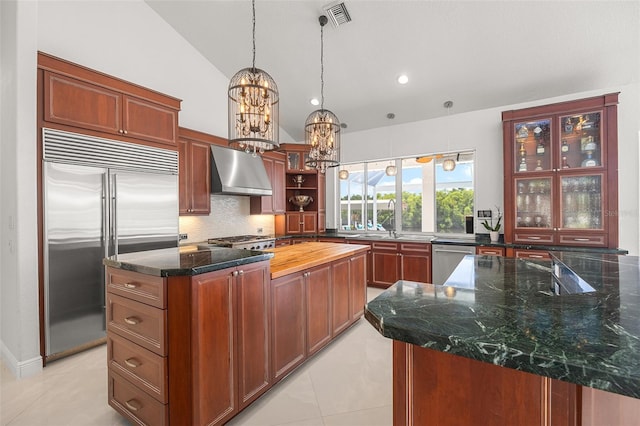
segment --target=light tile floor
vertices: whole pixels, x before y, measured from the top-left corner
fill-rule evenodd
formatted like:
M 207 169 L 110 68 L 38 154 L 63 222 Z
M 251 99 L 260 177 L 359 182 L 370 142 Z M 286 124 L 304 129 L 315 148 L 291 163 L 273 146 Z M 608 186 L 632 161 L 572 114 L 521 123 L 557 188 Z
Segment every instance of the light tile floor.
M 228 423 L 234 426 L 246 425 L 251 426 L 387 426 L 392 424 L 392 401 L 391 340 L 382 337 L 366 320 L 361 319 L 334 342 L 286 378 Z M 39 375 L 17 381 L 3 365 L 0 371 L 0 425 L 6 426 L 126 425 L 130 424 L 107 405 L 107 389 L 106 346 L 101 346 L 79 354 L 53 362 Z M 369 301 L 382 291 L 369 287 L 368 295 Z

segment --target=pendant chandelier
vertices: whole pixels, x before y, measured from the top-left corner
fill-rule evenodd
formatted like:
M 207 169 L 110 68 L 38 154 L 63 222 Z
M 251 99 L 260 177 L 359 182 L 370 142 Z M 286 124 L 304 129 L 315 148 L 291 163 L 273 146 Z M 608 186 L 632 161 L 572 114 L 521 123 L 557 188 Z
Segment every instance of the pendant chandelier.
M 229 146 L 255 155 L 279 148 L 279 96 L 276 83 L 269 74 L 255 66 L 255 0 L 252 0 L 252 25 L 253 57 L 252 66 L 238 71 L 230 80 L 228 92 L 228 132 Z
M 456 162 L 453 158 L 448 158 L 443 161 L 442 166 L 444 171 L 452 171 L 454 170 L 456 166 Z M 447 108 L 447 116 L 449 116 L 449 111 L 452 106 L 453 106 L 453 102 L 451 101 L 447 101 L 444 103 L 444 107 Z M 447 151 L 449 151 L 449 137 L 447 137 Z
M 319 20 L 321 31 L 321 108 L 311 113 L 308 117 L 305 123 L 305 143 L 310 146 L 309 158 L 306 162 L 307 166 L 317 169 L 324 174 L 328 168 L 339 166 L 340 142 L 340 123 L 336 115 L 328 110 L 324 109 L 324 74 L 323 51 L 323 29 L 328 20 L 326 16 L 322 15 Z

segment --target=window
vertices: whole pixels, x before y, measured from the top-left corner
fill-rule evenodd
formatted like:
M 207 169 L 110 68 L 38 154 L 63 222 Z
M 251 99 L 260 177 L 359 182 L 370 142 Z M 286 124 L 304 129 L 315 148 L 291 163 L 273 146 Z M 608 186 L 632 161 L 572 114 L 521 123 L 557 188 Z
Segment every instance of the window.
M 474 215 L 474 152 L 465 152 L 457 155 L 456 168 L 452 171 L 444 171 L 442 167 L 443 155 L 433 155 L 344 165 L 340 168 L 350 171 L 348 178 L 340 181 L 340 230 L 352 230 L 372 232 L 400 231 L 410 233 L 436 233 L 459 234 L 465 233 L 465 216 Z M 396 176 L 388 176 L 385 172 L 388 165 L 395 165 L 398 171 Z

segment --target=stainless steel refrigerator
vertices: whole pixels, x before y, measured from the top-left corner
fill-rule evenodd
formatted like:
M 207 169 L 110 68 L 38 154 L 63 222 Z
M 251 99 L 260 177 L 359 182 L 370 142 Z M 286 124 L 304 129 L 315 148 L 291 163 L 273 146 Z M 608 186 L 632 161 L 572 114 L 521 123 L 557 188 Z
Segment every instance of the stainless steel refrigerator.
M 178 246 L 178 200 L 177 153 L 49 129 L 44 129 L 43 195 L 44 207 L 44 275 L 45 335 L 46 357 L 51 360 L 95 345 L 105 340 L 105 274 L 102 259 L 110 255 Z

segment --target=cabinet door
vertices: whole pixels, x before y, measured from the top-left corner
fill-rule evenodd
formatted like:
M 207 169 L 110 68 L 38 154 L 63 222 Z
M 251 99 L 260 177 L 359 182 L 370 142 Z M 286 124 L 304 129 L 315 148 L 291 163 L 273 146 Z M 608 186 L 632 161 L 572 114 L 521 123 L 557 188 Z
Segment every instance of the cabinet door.
M 178 142 L 179 170 L 178 183 L 179 181 L 179 214 L 182 215 L 189 214 L 191 206 L 191 196 L 189 172 L 189 163 L 188 159 L 189 153 L 189 142 L 185 140 L 181 139 Z
M 122 99 L 120 93 L 102 87 L 68 77 L 44 71 L 44 120 L 61 124 L 114 134 L 121 134 L 122 126 Z
M 554 231 L 556 219 L 554 215 L 555 210 L 554 199 L 555 196 L 554 191 L 553 177 L 528 178 L 516 178 L 514 187 L 515 191 L 514 200 L 515 200 L 514 213 L 515 217 L 513 223 L 515 224 L 514 237 L 514 242 L 523 243 L 554 243 Z
M 307 354 L 311 355 L 324 346 L 330 341 L 332 335 L 331 318 L 332 320 L 331 301 L 331 267 L 329 265 L 317 268 L 304 273 L 305 277 L 307 316 Z
M 481 255 L 503 256 L 505 256 L 505 248 L 503 247 L 478 246 L 476 249 L 476 254 Z
M 192 389 L 192 406 L 187 408 L 193 415 L 192 424 L 223 423 L 239 410 L 236 395 L 235 350 L 236 346 L 234 308 L 234 277 L 229 269 L 199 275 L 192 277 L 192 290 L 189 301 L 192 312 L 188 320 L 192 321 L 190 329 L 190 338 L 188 343 L 191 347 L 190 355 L 191 369 L 188 376 L 193 378 Z M 173 403 L 174 399 L 179 400 L 180 396 L 170 391 L 170 406 L 177 405 Z M 170 388 L 175 380 L 185 381 L 185 377 L 173 378 L 170 374 Z M 171 423 L 184 423 L 185 419 L 172 419 Z M 171 356 L 172 362 L 181 362 Z
M 305 330 L 306 306 L 304 292 L 304 280 L 303 273 L 286 275 L 285 277 L 271 281 L 272 323 L 272 354 L 273 372 L 275 381 L 279 380 L 305 360 L 306 349 Z
M 366 252 L 350 258 L 350 305 L 351 320 L 354 321 L 361 317 L 364 313 L 364 307 L 367 301 L 366 288 L 367 283 L 366 274 L 366 260 L 367 256 Z
M 178 116 L 178 111 L 143 99 L 127 95 L 123 95 L 123 134 L 130 137 L 175 146 L 177 142 Z
M 250 199 L 250 214 L 274 214 L 274 209 L 273 202 L 274 204 L 273 196 L 276 192 L 276 186 L 274 182 L 274 160 L 265 156 L 262 159 L 268 177 L 272 187 L 272 196 L 252 196 Z
M 514 145 L 513 149 L 514 157 L 513 171 L 516 173 L 521 173 L 547 171 L 551 171 L 554 167 L 552 160 L 552 121 L 550 117 L 538 120 L 523 122 L 517 122 L 513 124 Z
M 563 175 L 559 177 L 560 183 L 560 195 L 559 240 L 560 244 L 606 247 L 608 243 L 605 227 L 603 192 L 602 188 L 606 187 L 604 173 L 591 174 Z
M 270 384 L 270 356 L 269 331 L 270 299 L 269 288 L 270 280 L 267 263 L 245 265 L 238 267 L 236 279 L 237 333 L 237 357 L 239 406 L 241 410 L 267 390 Z
M 318 233 L 317 218 L 317 214 L 314 212 L 301 212 L 302 226 L 302 233 Z
M 333 334 L 336 335 L 348 327 L 351 323 L 350 307 L 351 303 L 350 298 L 350 260 L 347 258 L 333 262 L 332 271 L 332 322 Z
M 190 141 L 190 163 L 189 170 L 191 186 L 191 214 L 206 215 L 210 214 L 210 202 L 211 198 L 210 189 L 210 145 L 205 143 Z
M 560 150 L 560 169 L 593 168 L 593 167 L 600 168 L 607 163 L 606 155 L 606 150 L 603 146 L 602 128 L 601 123 L 602 111 L 585 112 L 587 113 L 566 115 L 559 118 L 560 134 L 561 141 Z
M 513 253 L 515 258 L 524 258 L 538 260 L 549 260 L 551 259 L 550 255 L 548 251 L 541 250 L 519 249 L 514 249 Z
M 295 212 L 286 212 L 286 224 L 285 228 L 287 234 L 300 234 L 302 230 L 302 226 L 301 219 L 302 221 L 301 213 Z
M 396 243 L 382 243 L 374 242 L 372 245 L 372 285 L 374 286 L 386 288 L 394 284 L 400 277 L 398 269 L 399 256 Z
M 400 249 L 401 255 L 400 259 L 401 265 L 401 279 L 426 283 L 431 283 L 431 268 L 430 245 L 426 244 L 400 243 Z
M 285 162 L 280 160 L 274 160 L 273 165 L 273 174 L 271 177 L 273 192 L 272 198 L 273 206 L 273 214 L 284 214 L 286 210 L 285 187 Z

